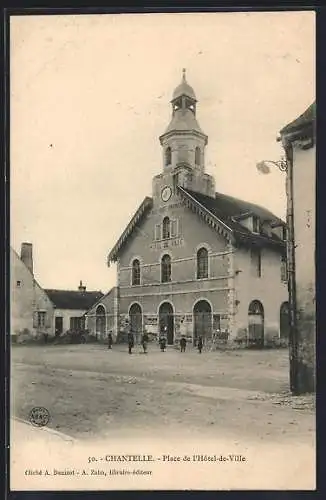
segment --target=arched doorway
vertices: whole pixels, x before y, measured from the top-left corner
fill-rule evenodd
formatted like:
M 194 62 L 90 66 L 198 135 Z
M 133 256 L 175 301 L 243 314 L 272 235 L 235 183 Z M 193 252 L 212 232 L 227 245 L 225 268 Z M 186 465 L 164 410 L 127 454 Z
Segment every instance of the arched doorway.
M 130 320 L 130 330 L 133 335 L 134 335 L 135 341 L 137 343 L 139 343 L 141 338 L 142 332 L 142 310 L 140 305 L 136 303 L 134 303 L 130 308 L 129 312 Z
M 203 337 L 202 338 L 204 342 L 212 337 L 212 310 L 210 304 L 205 300 L 200 300 L 195 304 L 194 309 L 194 345 L 197 345 L 197 341 L 199 337 Z
M 288 302 L 284 302 L 281 304 L 280 311 L 280 340 L 284 342 L 288 342 L 289 338 L 290 324 L 289 310 L 289 306 Z
M 101 340 L 103 340 L 106 330 L 106 313 L 105 309 L 103 305 L 99 305 L 96 309 L 96 337 L 97 339 L 99 335 Z
M 173 308 L 171 304 L 167 302 L 160 305 L 159 312 L 159 319 L 160 335 L 165 335 L 167 340 L 167 345 L 173 345 L 174 341 L 174 319 Z
M 255 347 L 263 347 L 264 343 L 264 311 L 263 306 L 260 301 L 255 300 L 250 303 L 248 311 L 248 332 L 249 330 L 248 341 L 249 345 Z

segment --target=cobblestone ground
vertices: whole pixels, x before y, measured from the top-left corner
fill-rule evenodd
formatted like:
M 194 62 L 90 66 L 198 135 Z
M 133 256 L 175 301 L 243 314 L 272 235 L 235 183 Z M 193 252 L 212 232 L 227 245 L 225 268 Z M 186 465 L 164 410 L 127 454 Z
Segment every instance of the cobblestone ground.
M 315 426 L 314 399 L 312 395 L 293 397 L 288 391 L 288 350 L 204 352 L 200 355 L 192 349 L 183 354 L 172 348 L 162 354 L 156 346 L 150 346 L 148 355 L 143 355 L 137 346 L 132 356 L 128 355 L 126 346 L 116 346 L 110 351 L 103 345 L 78 345 L 74 346 L 14 346 L 11 353 L 12 361 L 12 394 L 11 399 L 12 415 L 25 421 L 34 406 L 45 406 L 51 413 L 50 427 L 76 438 L 89 439 L 114 435 L 158 435 L 171 430 L 180 434 L 189 435 L 194 432 L 206 437 L 219 435 L 263 441 L 313 443 Z

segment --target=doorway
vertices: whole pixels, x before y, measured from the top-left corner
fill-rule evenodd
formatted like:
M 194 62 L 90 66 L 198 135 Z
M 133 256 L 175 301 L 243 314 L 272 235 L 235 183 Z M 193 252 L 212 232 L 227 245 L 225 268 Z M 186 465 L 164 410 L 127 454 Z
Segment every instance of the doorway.
M 160 305 L 159 312 L 159 319 L 160 335 L 164 335 L 166 337 L 168 345 L 173 345 L 174 341 L 174 319 L 173 308 L 171 304 L 167 302 Z
M 136 343 L 140 343 L 141 338 L 142 334 L 142 310 L 140 305 L 136 303 L 134 303 L 130 308 L 129 312 L 130 320 L 130 330 L 134 337 Z
M 250 303 L 248 311 L 248 342 L 250 346 L 260 348 L 264 346 L 264 311 L 263 306 L 259 300 L 255 300 Z
M 56 317 L 55 318 L 55 336 L 60 336 L 62 334 L 63 330 L 63 317 L 58 317 L 60 316 Z
M 202 337 L 204 344 L 207 339 L 211 339 L 212 335 L 212 311 L 211 306 L 208 301 L 204 300 L 199 300 L 195 305 L 193 310 L 194 314 L 194 337 L 193 341 L 195 347 L 197 344 L 198 338 Z
M 280 311 L 280 340 L 285 343 L 286 342 L 287 343 L 289 339 L 290 323 L 289 310 L 289 306 L 288 302 L 284 302 L 281 304 Z

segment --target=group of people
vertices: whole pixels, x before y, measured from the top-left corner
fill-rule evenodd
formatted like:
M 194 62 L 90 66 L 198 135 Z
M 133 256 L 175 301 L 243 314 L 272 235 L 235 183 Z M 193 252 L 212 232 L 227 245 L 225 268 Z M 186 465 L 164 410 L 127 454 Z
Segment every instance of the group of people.
M 144 354 L 147 354 L 147 345 L 149 340 L 148 335 L 146 332 L 144 332 L 141 339 L 141 346 L 142 344 Z M 129 331 L 128 338 L 128 350 L 129 354 L 132 354 L 132 350 L 134 346 L 134 336 L 131 331 L 130 333 Z
M 185 352 L 186 350 L 187 341 L 185 337 L 182 337 L 180 340 L 180 350 L 181 352 Z M 196 348 L 197 346 L 198 351 L 201 355 L 202 352 L 203 346 L 203 341 L 202 337 L 199 337 L 197 341 Z
M 132 332 L 129 332 L 128 337 L 128 350 L 129 354 L 132 354 L 132 350 L 135 345 L 134 336 Z M 144 354 L 147 354 L 147 347 L 149 339 L 148 334 L 144 332 L 141 339 L 141 346 L 142 344 Z M 165 352 L 166 346 L 166 337 L 162 334 L 159 339 L 159 345 L 162 352 Z M 180 340 L 180 351 L 185 353 L 187 342 L 185 336 L 182 336 Z M 202 337 L 199 337 L 196 346 L 200 354 L 202 353 L 203 345 L 203 341 Z M 112 349 L 113 340 L 111 332 L 108 335 L 108 349 Z

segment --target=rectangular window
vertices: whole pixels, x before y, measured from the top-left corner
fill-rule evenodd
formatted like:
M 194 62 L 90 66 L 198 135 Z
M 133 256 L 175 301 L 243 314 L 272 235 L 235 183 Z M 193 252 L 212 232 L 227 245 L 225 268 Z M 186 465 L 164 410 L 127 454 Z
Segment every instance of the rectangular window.
M 70 320 L 70 330 L 76 331 L 81 330 L 83 330 L 85 327 L 85 318 L 83 317 L 71 317 Z
M 21 286 L 21 281 L 19 280 L 17 282 L 16 280 L 16 285 L 19 289 Z
M 287 260 L 285 255 L 284 254 L 281 258 L 281 281 L 283 282 L 287 282 Z
M 38 311 L 37 316 L 37 326 L 38 328 L 42 328 L 45 327 L 45 323 L 46 313 L 45 311 Z
M 255 277 L 261 277 L 261 250 L 259 249 L 251 249 L 251 263 L 252 275 Z
M 287 238 L 287 230 L 286 226 L 283 226 L 282 231 L 283 240 L 285 241 Z

